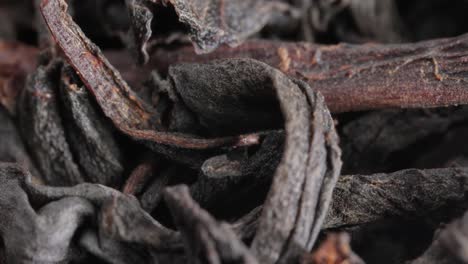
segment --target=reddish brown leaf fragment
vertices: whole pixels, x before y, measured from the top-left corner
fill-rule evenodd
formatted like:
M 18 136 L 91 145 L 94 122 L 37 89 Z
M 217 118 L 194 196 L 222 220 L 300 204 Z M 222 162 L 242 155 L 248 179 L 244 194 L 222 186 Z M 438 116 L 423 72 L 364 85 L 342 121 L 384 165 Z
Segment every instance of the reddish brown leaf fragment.
M 157 162 L 154 157 L 145 160 L 140 163 L 132 172 L 130 176 L 127 180 L 124 186 L 123 191 L 124 194 L 130 194 L 135 195 L 139 193 L 147 182 L 149 181 L 154 171 L 157 167 Z
M 467 72 L 466 61 L 468 61 L 468 34 L 457 37 L 425 41 L 421 42 L 397 45 L 372 44 L 356 45 L 342 44 L 329 46 L 301 43 L 253 40 L 235 48 L 221 47 L 210 54 L 198 55 L 188 46 L 174 51 L 160 50 L 153 54 L 153 65 L 161 71 L 166 71 L 169 64 L 185 62 L 206 62 L 214 59 L 237 58 L 253 58 L 280 69 L 289 75 L 306 81 L 314 89 L 321 92 L 325 98 L 328 106 L 332 112 L 341 112 L 388 108 L 405 108 L 436 107 L 468 103 Z
M 302 264 L 363 264 L 364 262 L 356 255 L 355 255 L 350 246 L 350 239 L 348 235 L 344 233 L 340 233 L 338 234 L 329 234 L 324 242 L 320 246 L 316 251 L 311 254 L 307 254 L 303 257 Z

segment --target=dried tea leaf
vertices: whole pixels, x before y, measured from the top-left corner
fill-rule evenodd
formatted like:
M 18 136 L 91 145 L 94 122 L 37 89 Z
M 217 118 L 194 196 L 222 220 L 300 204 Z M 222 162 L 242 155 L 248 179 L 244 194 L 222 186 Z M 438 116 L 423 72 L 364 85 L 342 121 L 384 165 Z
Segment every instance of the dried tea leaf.
M 119 130 L 136 139 L 172 147 L 194 149 L 202 149 L 213 148 L 228 145 L 249 145 L 258 143 L 258 135 L 245 135 L 221 138 L 206 139 L 187 134 L 165 132 L 166 128 L 161 123 L 162 113 L 158 113 L 136 96 L 119 74 L 105 58 L 97 47 L 89 40 L 66 12 L 67 6 L 63 0 L 49 0 L 42 2 L 41 10 L 47 24 L 54 38 L 72 67 L 74 68 L 86 86 L 93 94 L 106 116 L 110 118 Z
M 386 43 L 392 43 L 401 42 L 406 39 L 404 29 L 403 21 L 398 11 L 396 1 L 392 0 L 341 0 L 335 1 L 323 0 L 313 1 L 310 5 L 310 12 L 305 14 L 311 25 L 305 25 L 305 27 L 310 26 L 314 31 L 321 32 L 331 31 L 335 33 L 341 41 L 348 42 L 363 42 L 374 41 Z M 347 19 L 342 14 L 348 12 L 352 19 L 354 24 Z
M 196 263 L 210 263 L 214 264 L 229 263 L 258 263 L 245 245 L 239 241 L 232 230 L 225 223 L 219 223 L 209 215 L 209 213 L 200 208 L 190 197 L 187 186 L 177 186 L 167 188 L 164 196 L 176 223 L 182 234 L 186 248 L 186 252 L 191 262 Z
M 441 242 L 444 247 L 454 256 L 462 263 L 468 263 L 468 215 L 466 212 L 461 218 L 456 220 L 447 226 L 446 229 L 441 232 L 440 237 Z
M 20 168 L 12 164 L 4 163 L 0 163 L 0 236 L 4 241 L 6 259 L 8 263 L 57 263 L 68 260 L 69 256 L 69 248 L 72 244 L 72 239 L 77 229 L 84 221 L 88 217 L 94 214 L 94 209 L 90 202 L 85 199 L 76 197 L 68 197 L 57 201 L 53 201 L 37 209 L 32 207 L 27 192 L 20 187 L 24 178 L 26 173 Z
M 455 168 L 433 169 L 423 170 L 409 169 L 387 174 L 383 173 L 367 175 L 344 175 L 340 177 L 333 192 L 333 197 L 322 229 L 337 229 L 352 226 L 363 226 L 389 218 L 398 219 L 415 218 L 422 217 L 437 223 L 448 218 L 451 214 L 455 214 L 467 210 L 465 193 L 467 189 L 468 168 Z M 252 226 L 257 226 L 260 219 L 250 220 Z
M 130 196 L 119 195 L 107 200 L 102 204 L 102 208 L 100 216 L 100 224 L 101 230 L 105 235 L 118 241 L 135 244 L 139 244 L 151 248 L 159 250 L 168 249 L 179 243 L 180 239 L 178 235 L 173 231 L 164 227 L 143 210 L 137 200 Z
M 152 34 L 151 23 L 153 19 L 153 13 L 151 9 L 152 1 L 150 0 L 126 0 L 126 6 L 129 11 L 129 15 L 131 20 L 131 28 L 130 33 L 132 37 L 131 43 L 136 46 L 135 48 L 137 52 L 138 60 L 140 64 L 145 64 L 149 61 L 149 56 L 147 50 L 147 45 L 150 38 Z
M 445 230 L 438 230 L 434 236 L 434 239 L 432 243 L 422 255 L 411 261 L 406 262 L 409 264 L 461 264 L 466 262 L 459 261 L 455 255 L 451 254 L 449 250 L 444 246 L 441 240 L 441 233 Z
M 325 226 L 329 228 L 347 225 L 357 225 L 367 223 L 388 217 L 409 217 L 424 216 L 428 218 L 435 216 L 436 211 L 446 206 L 453 210 L 457 207 L 462 208 L 465 200 L 466 182 L 468 175 L 468 168 L 448 168 L 443 169 L 422 170 L 410 169 L 388 174 L 356 175 L 342 176 L 335 189 L 333 199 Z M 442 210 L 442 214 L 448 213 Z
M 187 26 L 190 32 L 190 37 L 197 53 L 207 53 L 212 51 L 222 44 L 226 44 L 232 47 L 237 46 L 250 36 L 258 32 L 270 22 L 287 13 L 294 13 L 295 10 L 284 1 L 270 0 L 236 0 L 232 1 L 216 0 L 199 0 L 195 1 L 177 0 L 126 0 L 126 2 L 132 24 L 131 33 L 132 44 L 137 52 L 139 62 L 143 64 L 147 63 L 149 59 L 147 48 L 148 43 L 152 35 L 152 29 L 151 24 L 156 13 L 155 4 L 160 4 L 165 6 L 170 5 L 174 8 L 179 20 Z M 175 34 L 175 38 L 180 37 Z
M 194 1 L 180 0 L 164 0 L 161 2 L 173 5 L 179 17 L 180 21 L 188 25 L 192 34 L 191 38 L 197 53 L 206 53 L 212 51 L 221 44 L 227 44 L 231 46 L 235 46 L 239 44 L 249 36 L 261 30 L 269 21 L 275 13 L 288 10 L 288 6 L 280 1 L 270 0 L 233 0 L 229 1 L 219 0 L 198 0 Z
M 143 211 L 134 197 L 125 195 L 111 188 L 96 184 L 80 184 L 73 187 L 53 187 L 33 184 L 29 174 L 15 165 L 6 163 L 0 163 L 0 227 L 0 236 L 4 241 L 6 258 L 14 260 L 29 259 L 35 262 L 45 263 L 71 260 L 75 244 L 71 242 L 72 238 L 79 238 L 82 234 L 74 234 L 86 218 L 91 222 L 89 226 L 98 230 L 88 230 L 80 240 L 82 245 L 97 256 L 113 258 L 112 262 L 121 260 L 122 256 L 114 251 L 115 247 L 129 253 L 128 258 L 136 259 L 150 256 L 159 251 L 180 251 L 182 246 L 180 236 L 175 232 L 164 227 Z M 100 242 L 98 246 L 93 242 L 97 235 Z M 166 252 L 163 257 L 168 257 Z
M 454 126 L 466 122 L 466 118 L 468 113 L 468 108 L 464 107 L 447 108 L 404 110 L 391 110 L 376 112 L 365 114 L 344 125 L 341 132 L 341 139 L 343 151 L 343 160 L 345 161 L 343 170 L 348 174 L 364 174 L 389 171 L 393 171 L 405 168 L 411 165 L 413 160 L 409 156 L 402 160 L 400 153 L 409 152 L 413 152 L 414 160 L 425 153 L 430 146 L 437 142 L 433 138 L 446 133 Z M 419 150 L 416 149 L 419 144 L 425 146 Z M 440 151 L 439 147 L 436 151 Z
M 41 181 L 42 178 L 35 166 L 33 161 L 26 150 L 17 128 L 10 116 L 4 108 L 0 106 L 0 162 L 15 162 L 20 164 L 31 172 L 35 180 Z
M 164 250 L 178 245 L 180 239 L 175 232 L 162 226 L 140 207 L 138 200 L 133 196 L 123 194 L 116 190 L 102 185 L 86 183 L 80 184 L 73 187 L 56 187 L 36 185 L 26 182 L 25 189 L 32 194 L 35 200 L 43 202 L 71 197 L 78 197 L 83 198 L 91 202 L 97 208 L 99 219 L 97 225 L 99 229 L 99 234 L 119 242 L 141 245 L 147 249 Z
M 189 109 L 196 114 L 203 126 L 223 131 L 241 128 L 265 129 L 274 127 L 281 123 L 281 119 L 271 114 L 278 111 L 275 100 L 279 101 L 286 128 L 286 145 L 281 162 L 276 171 L 269 197 L 264 208 L 261 223 L 252 247 L 257 256 L 262 263 L 274 263 L 281 258 L 288 258 L 285 253 L 295 255 L 289 247 L 293 245 L 310 249 L 318 233 L 331 197 L 331 193 L 341 167 L 340 152 L 337 143 L 337 136 L 333 127 L 333 122 L 321 96 L 313 92 L 307 84 L 290 80 L 279 71 L 257 61 L 249 59 L 233 59 L 203 64 L 186 64 L 173 67 L 169 70 L 169 77 L 178 93 Z M 211 76 L 218 76 L 214 80 Z
M 365 37 L 384 43 L 393 43 L 402 42 L 406 39 L 405 34 L 403 31 L 404 28 L 403 21 L 398 12 L 397 5 L 397 1 L 393 0 L 350 0 L 350 10 L 359 31 Z
M 122 192 L 126 194 L 132 194 L 136 196 L 140 194 L 143 189 L 147 184 L 154 176 L 158 167 L 159 160 L 153 155 L 149 154 L 135 167 L 126 181 Z
M 210 209 L 217 208 L 232 208 L 241 205 L 255 206 L 257 202 L 262 202 L 267 192 L 272 180 L 272 176 L 281 158 L 283 151 L 284 133 L 279 131 L 269 133 L 255 151 L 250 153 L 245 149 L 236 149 L 224 154 L 207 159 L 201 166 L 201 172 L 196 182 L 190 186 L 191 196 L 204 208 Z
M 84 178 L 79 169 L 68 144 L 59 108 L 59 98 L 58 94 L 60 73 L 60 63 L 53 62 L 48 65 L 39 66 L 35 73 L 29 76 L 25 87 L 22 92 L 20 100 L 18 113 L 19 127 L 26 144 L 39 168 L 46 183 L 52 185 L 71 185 L 84 182 Z
M 434 236 L 434 240 L 428 249 L 419 257 L 409 263 L 413 264 L 434 263 L 468 263 L 468 257 L 467 250 L 468 244 L 467 240 L 468 230 L 468 215 L 466 212 L 463 216 L 449 224 L 444 228 L 438 230 Z
M 237 236 L 243 240 L 245 242 L 250 242 L 254 236 L 256 231 L 258 227 L 258 219 L 260 218 L 261 214 L 262 207 L 260 206 L 254 209 L 247 214 L 240 218 L 238 220 L 231 224 L 231 229 L 235 232 Z
M 79 80 L 71 68 L 65 66 L 61 74 L 60 97 L 62 100 L 64 120 L 64 125 L 67 131 L 67 138 L 71 148 L 81 169 L 86 174 L 88 182 L 98 183 L 110 186 L 118 186 L 122 183 L 123 165 L 123 153 L 117 142 L 109 123 L 104 118 L 93 103 L 92 99 L 85 87 L 81 85 Z
M 176 165 L 168 168 L 164 170 L 159 172 L 157 176 L 153 179 L 142 195 L 139 198 L 142 207 L 148 212 L 152 212 L 159 204 L 163 197 L 163 190 L 168 186 L 171 179 L 175 177 L 182 172 L 179 168 L 180 167 Z
M 124 243 L 119 242 L 108 238 L 104 236 L 96 234 L 93 230 L 89 230 L 84 231 L 79 238 L 79 245 L 91 254 L 109 263 L 121 264 L 136 263 L 144 263 L 151 259 L 151 255 L 137 248 L 128 246 Z
M 335 45 L 316 45 L 318 44 L 279 41 L 251 40 L 236 48 L 222 47 L 210 54 L 196 55 L 191 48 L 187 46 L 173 50 L 161 49 L 153 55 L 154 66 L 164 73 L 169 65 L 183 62 L 202 63 L 216 59 L 239 58 L 250 58 L 259 60 L 279 69 L 292 77 L 306 81 L 313 88 L 323 94 L 329 108 L 333 113 L 390 108 L 428 108 L 464 104 L 468 102 L 468 93 L 465 87 L 467 69 L 461 62 L 468 57 L 468 34 L 456 37 L 401 44 L 377 44 L 371 43 L 360 45 L 341 44 Z

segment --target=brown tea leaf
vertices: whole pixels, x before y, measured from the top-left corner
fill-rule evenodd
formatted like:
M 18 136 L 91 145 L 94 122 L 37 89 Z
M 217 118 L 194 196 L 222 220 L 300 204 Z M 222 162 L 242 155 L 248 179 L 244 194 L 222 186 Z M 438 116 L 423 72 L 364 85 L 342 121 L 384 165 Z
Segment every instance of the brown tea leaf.
M 237 239 L 233 231 L 224 223 L 219 223 L 209 215 L 209 213 L 200 208 L 191 198 L 187 186 L 174 186 L 166 189 L 164 197 L 170 209 L 175 221 L 183 236 L 188 257 L 193 263 L 207 263 L 214 264 L 229 263 L 250 264 L 258 263 L 245 245 Z
M 180 133 L 170 133 L 161 123 L 161 113 L 156 113 L 154 109 L 142 101 L 130 88 L 120 75 L 107 60 L 98 48 L 90 41 L 67 13 L 67 4 L 62 0 L 43 0 L 41 10 L 47 24 L 55 40 L 63 52 L 70 65 L 75 69 L 88 89 L 92 92 L 106 116 L 110 118 L 116 127 L 123 132 L 136 139 L 182 148 L 197 149 L 213 148 L 228 145 L 245 145 L 258 144 L 258 135 L 244 135 L 231 137 L 207 139 Z
M 216 59 L 239 58 L 253 58 L 281 70 L 290 76 L 303 80 L 325 97 L 327 105 L 333 113 L 388 108 L 425 108 L 464 104 L 468 102 L 468 93 L 465 86 L 467 70 L 463 62 L 468 56 L 468 34 L 455 37 L 394 45 L 369 43 L 361 45 L 342 44 L 332 45 L 320 45 L 308 43 L 277 41 L 253 40 L 234 48 L 221 47 L 210 54 L 196 55 L 190 47 L 184 47 L 171 51 L 160 49 L 153 55 L 154 66 L 163 72 L 167 71 L 169 65 L 182 62 L 201 63 Z
M 42 176 L 36 168 L 36 166 L 34 162 L 31 158 L 20 136 L 20 134 L 14 122 L 11 117 L 7 112 L 7 110 L 0 106 L 0 162 L 13 162 L 21 164 L 25 168 L 31 172 L 35 180 L 42 182 Z
M 29 76 L 25 87 L 22 92 L 19 104 L 18 116 L 22 137 L 31 153 L 41 172 L 45 182 L 48 184 L 57 186 L 72 185 L 79 183 L 84 182 L 84 177 L 81 173 L 67 141 L 66 133 L 63 125 L 59 108 L 59 96 L 58 92 L 59 86 L 61 64 L 55 60 L 48 65 L 43 66 L 39 66 L 35 73 Z
M 206 53 L 212 51 L 221 44 L 227 44 L 231 46 L 235 46 L 239 44 L 249 36 L 259 31 L 271 18 L 275 12 L 286 11 L 289 7 L 280 1 L 270 0 L 233 0 L 229 1 L 221 0 L 197 0 L 193 1 L 181 0 L 162 0 L 163 3 L 173 5 L 179 17 L 180 21 L 188 25 L 192 34 L 191 38 L 194 44 L 196 53 Z
M 67 141 L 81 169 L 86 176 L 89 182 L 98 183 L 115 187 L 120 185 L 123 180 L 123 150 L 119 146 L 113 132 L 110 122 L 104 118 L 93 103 L 92 98 L 87 90 L 81 83 L 71 67 L 68 66 L 63 68 L 61 74 L 60 95 L 60 99 L 62 99 L 64 124 L 67 134 Z
M 90 202 L 85 199 L 76 197 L 69 197 L 51 202 L 38 208 L 34 208 L 31 204 L 27 193 L 21 186 L 24 180 L 26 172 L 17 166 L 7 163 L 0 163 L 0 236 L 2 237 L 5 247 L 5 252 L 7 263 L 57 263 L 69 260 L 70 248 L 72 245 L 72 239 L 76 231 L 86 219 L 88 217 L 94 214 L 94 209 Z

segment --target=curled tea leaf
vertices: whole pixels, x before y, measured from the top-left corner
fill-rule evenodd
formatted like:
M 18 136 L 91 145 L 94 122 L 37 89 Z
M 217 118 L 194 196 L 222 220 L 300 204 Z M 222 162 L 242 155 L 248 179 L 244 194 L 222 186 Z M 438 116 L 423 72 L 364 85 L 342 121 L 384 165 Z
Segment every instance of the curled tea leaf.
M 272 185 L 264 205 L 258 229 L 251 248 L 262 263 L 275 263 L 298 258 L 298 254 L 303 250 L 311 250 L 325 217 L 341 167 L 340 150 L 338 146 L 338 138 L 334 129 L 333 121 L 321 95 L 312 91 L 309 86 L 302 82 L 294 83 L 278 77 L 273 80 L 283 112 L 286 132 L 285 148 L 281 162 L 276 170 Z
M 25 87 L 22 92 L 18 108 L 19 127 L 22 133 L 22 137 L 25 141 L 47 184 L 56 185 L 71 185 L 83 182 L 84 178 L 81 173 L 67 141 L 65 129 L 63 125 L 59 108 L 59 98 L 58 94 L 60 73 L 60 63 L 55 61 L 48 65 L 39 66 L 35 73 L 29 76 Z
M 120 75 L 107 60 L 98 48 L 90 41 L 67 13 L 67 5 L 64 0 L 43 0 L 41 7 L 42 14 L 55 40 L 70 64 L 76 71 L 86 86 L 93 94 L 106 116 L 110 118 L 116 127 L 124 133 L 136 139 L 180 148 L 197 149 L 213 148 L 228 145 L 249 145 L 258 143 L 255 135 L 245 135 L 221 138 L 208 139 L 180 133 L 165 132 L 166 128 L 161 124 L 161 113 L 157 113 L 134 93 Z
M 68 261 L 70 257 L 69 252 L 72 245 L 72 239 L 76 231 L 86 219 L 94 214 L 94 209 L 91 203 L 85 199 L 76 197 L 69 197 L 55 201 L 49 203 L 36 209 L 30 204 L 29 195 L 21 186 L 24 180 L 26 172 L 14 165 L 6 163 L 0 163 L 0 213 L 1 217 L 0 224 L 0 236 L 2 237 L 5 247 L 5 254 L 8 263 L 55 263 L 64 261 Z
M 96 108 L 92 99 L 88 92 L 80 83 L 71 68 L 65 67 L 62 71 L 61 75 L 60 94 L 63 106 L 64 125 L 66 129 L 68 142 L 82 171 L 86 174 L 89 182 L 100 183 L 109 186 L 117 186 L 122 183 L 123 165 L 123 151 L 119 146 L 110 125 Z
M 41 175 L 36 168 L 34 163 L 26 149 L 19 132 L 14 122 L 11 117 L 3 107 L 0 107 L 0 162 L 15 162 L 21 164 L 31 172 L 35 180 L 42 181 Z
M 289 6 L 281 1 L 269 0 L 233 0 L 229 1 L 219 0 L 197 0 L 193 1 L 181 0 L 163 0 L 162 2 L 167 3 L 172 5 L 177 13 L 180 21 L 188 25 L 192 34 L 191 38 L 194 44 L 197 53 L 204 53 L 212 51 L 221 44 L 227 44 L 231 46 L 235 46 L 239 44 L 249 36 L 261 30 L 276 13 L 288 10 Z
M 258 263 L 245 245 L 237 239 L 233 231 L 225 224 L 216 222 L 209 214 L 198 206 L 191 198 L 187 186 L 176 186 L 167 188 L 164 197 L 167 202 L 175 221 L 183 236 L 188 256 L 194 263 L 210 263 L 214 264 L 221 263 L 239 263 L 250 264 Z
M 131 30 L 132 42 L 136 47 L 138 58 L 139 63 L 144 64 L 148 63 L 149 57 L 147 50 L 147 44 L 152 34 L 151 23 L 153 19 L 153 13 L 151 9 L 151 4 L 152 4 L 150 0 L 126 0 L 126 5 L 129 12 L 130 17 L 132 24 Z

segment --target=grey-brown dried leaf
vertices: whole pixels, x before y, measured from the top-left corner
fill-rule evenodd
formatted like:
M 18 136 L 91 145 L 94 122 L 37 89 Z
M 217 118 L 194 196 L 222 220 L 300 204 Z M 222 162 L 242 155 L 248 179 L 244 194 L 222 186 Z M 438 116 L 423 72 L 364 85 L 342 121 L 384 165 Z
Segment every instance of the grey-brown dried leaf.
M 434 148 L 438 151 L 436 138 L 450 131 L 453 127 L 466 122 L 468 108 L 462 107 L 427 109 L 399 110 L 388 110 L 368 113 L 356 118 L 343 126 L 341 130 L 341 137 L 344 165 L 344 174 L 365 174 L 398 170 L 413 166 L 415 161 L 423 156 L 430 148 Z M 402 160 L 400 153 L 412 152 L 414 157 L 408 157 Z
M 19 127 L 22 134 L 22 137 L 42 174 L 45 182 L 52 185 L 71 185 L 83 182 L 84 178 L 81 173 L 68 143 L 64 126 L 60 111 L 58 90 L 60 82 L 60 72 L 61 64 L 56 61 L 46 65 L 39 66 L 33 74 L 29 76 L 25 87 L 22 92 L 18 108 Z
M 137 140 L 145 141 L 149 144 L 154 143 L 156 149 L 171 157 L 183 154 L 179 149 L 200 150 L 218 148 L 224 146 L 254 145 L 258 143 L 258 135 L 255 134 L 216 138 L 205 138 L 192 134 L 167 132 L 168 128 L 163 124 L 162 119 L 168 114 L 159 112 L 139 98 L 122 78 L 117 70 L 110 64 L 96 45 L 89 40 L 67 12 L 68 6 L 64 0 L 50 0 L 42 2 L 41 11 L 50 30 L 56 42 L 63 52 L 65 57 L 81 78 L 86 87 L 91 91 L 106 116 L 110 118 L 119 130 Z M 192 151 L 187 156 L 197 151 Z
M 60 92 L 60 97 L 62 105 L 62 109 L 63 123 L 66 130 L 67 140 L 81 170 L 87 177 L 88 182 L 98 183 L 114 187 L 118 186 L 122 183 L 124 167 L 123 158 L 124 158 L 123 151 L 118 144 L 110 123 L 105 119 L 103 115 L 96 107 L 89 93 L 75 74 L 72 68 L 68 66 L 63 68 L 61 75 Z
M 396 218 L 423 217 L 427 219 L 431 219 L 435 222 L 439 222 L 448 216 L 450 212 L 455 213 L 466 208 L 466 200 L 465 193 L 467 189 L 468 168 L 446 168 L 423 170 L 409 169 L 387 174 L 382 173 L 369 175 L 347 175 L 341 177 L 334 191 L 333 199 L 326 219 L 325 228 L 337 228 L 347 226 L 363 225 L 390 217 Z
M 281 159 L 284 145 L 284 131 L 275 131 L 266 135 L 262 142 L 255 151 L 246 149 L 234 149 L 224 154 L 207 159 L 202 165 L 200 174 L 196 182 L 190 186 L 190 192 L 193 197 L 202 207 L 208 209 L 221 208 L 235 208 L 241 205 L 248 205 L 248 207 L 243 207 L 243 210 L 252 208 L 262 203 L 270 185 L 275 171 Z
M 179 20 L 187 25 L 190 29 L 192 42 L 193 42 L 197 53 L 205 53 L 213 50 L 222 44 L 227 44 L 231 46 L 235 46 L 239 44 L 248 37 L 256 33 L 262 29 L 276 13 L 289 10 L 290 8 L 286 3 L 274 0 L 232 0 L 228 1 L 222 0 L 197 0 L 193 1 L 181 0 L 155 0 L 166 4 L 171 4 L 179 16 Z
M 86 219 L 88 217 L 94 214 L 94 209 L 92 205 L 88 200 L 77 197 L 68 197 L 55 201 L 51 201 L 43 206 L 33 207 L 30 203 L 30 198 L 28 192 L 21 187 L 28 174 L 19 167 L 10 163 L 0 163 L 0 236 L 3 241 L 4 249 L 7 263 L 53 263 L 68 262 L 70 259 L 70 252 L 73 244 L 72 239 L 76 231 Z
M 39 172 L 36 168 L 34 163 L 26 149 L 22 140 L 19 132 L 14 122 L 11 117 L 8 113 L 7 110 L 0 106 L 0 162 L 13 162 L 21 164 L 24 167 L 31 172 L 33 176 L 36 180 L 41 181 L 42 178 Z
M 144 64 L 148 62 L 149 58 L 147 47 L 149 41 L 152 34 L 151 24 L 154 16 L 151 7 L 153 4 L 151 0 L 126 0 L 125 2 L 128 10 L 131 23 L 130 33 L 131 37 L 131 45 L 136 46 L 131 49 L 135 50 L 138 60 L 139 64 Z
M 249 250 L 236 236 L 226 223 L 219 223 L 209 215 L 210 214 L 202 209 L 191 198 L 187 186 L 174 186 L 166 189 L 164 197 L 170 209 L 176 223 L 184 239 L 186 249 L 186 253 L 191 263 L 203 263 L 218 264 L 227 263 L 254 264 L 258 262 Z

